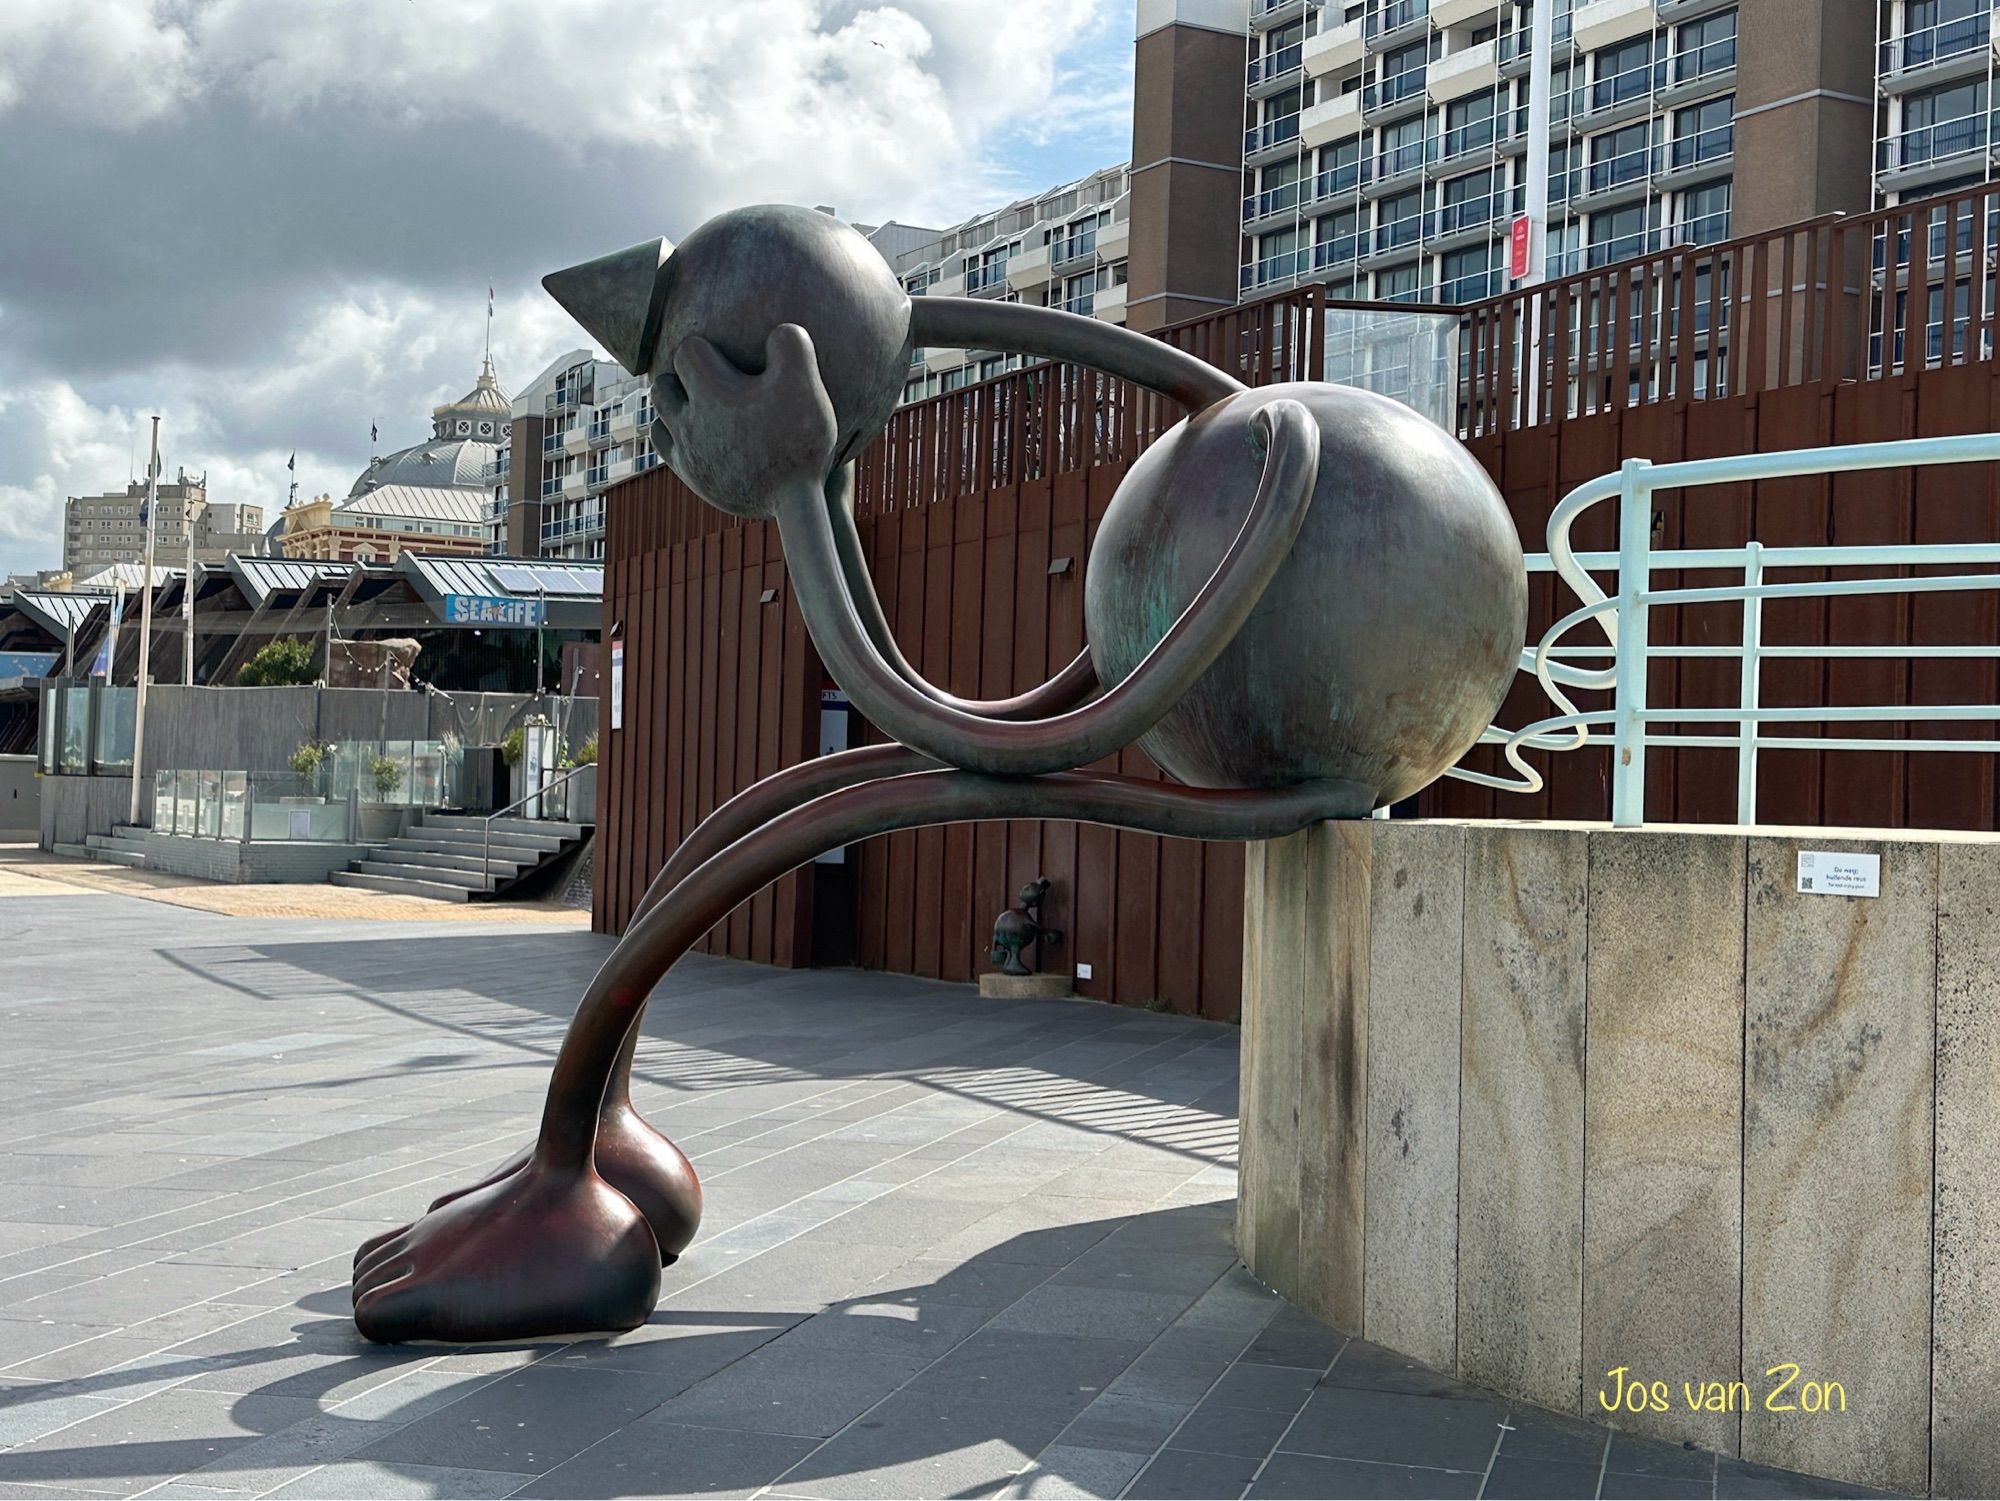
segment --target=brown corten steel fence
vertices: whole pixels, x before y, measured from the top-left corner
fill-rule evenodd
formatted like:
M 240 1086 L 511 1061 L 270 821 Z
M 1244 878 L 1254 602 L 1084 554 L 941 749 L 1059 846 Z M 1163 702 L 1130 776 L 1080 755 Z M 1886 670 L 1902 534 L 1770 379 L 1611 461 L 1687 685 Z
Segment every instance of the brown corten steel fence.
M 1502 490 L 1531 551 L 1562 494 L 1631 456 L 1663 461 L 1737 452 L 1993 430 L 2000 394 L 1993 353 L 2000 189 L 1978 189 L 1866 216 L 1819 220 L 1750 239 L 1670 250 L 1460 309 L 1460 431 Z M 956 694 L 998 696 L 1036 685 L 1082 647 L 1081 588 L 1091 537 L 1128 465 L 1177 413 L 1157 398 L 1088 372 L 1042 366 L 1014 372 L 901 410 L 858 466 L 856 510 L 879 592 L 910 660 Z M 617 932 L 666 855 L 708 810 L 756 778 L 815 753 L 822 671 L 791 598 L 774 529 L 712 513 L 664 469 L 615 488 L 609 502 L 606 634 L 626 641 L 625 730 L 606 735 L 595 924 Z M 1092 965 L 1080 993 L 1227 1018 L 1238 1012 L 1241 935 L 1241 851 L 1045 821 L 899 833 L 851 851 L 857 963 L 955 980 L 976 974 L 990 921 L 1027 879 L 1055 880 L 1047 921 L 1070 934 L 1056 962 Z M 1988 540 L 2000 536 L 2000 495 L 1987 472 L 1939 470 L 1770 482 L 1656 499 L 1656 547 Z M 1986 756 L 1764 752 L 1759 814 L 1772 823 L 1994 828 L 2000 790 Z M 1998 627 L 1991 595 L 1773 601 L 1763 617 L 1767 644 L 1991 642 Z M 1258 385 L 1320 371 L 1331 307 L 1312 286 L 1171 330 L 1162 335 Z M 1996 691 L 1991 661 L 1769 661 L 1767 704 L 1974 702 Z M 1530 797 L 1445 781 L 1418 799 L 1424 814 L 1605 819 L 1610 806 L 1606 752 L 1537 757 L 1548 786 Z M 810 871 L 783 879 L 710 935 L 710 951 L 781 964 L 813 963 L 813 878 Z M 1648 761 L 1652 817 L 1728 823 L 1735 811 L 1735 761 L 1725 750 L 1653 751 Z M 1659 662 L 1649 689 L 1653 703 L 1719 707 L 1736 701 L 1733 661 Z M 1741 617 L 1733 605 L 1653 611 L 1657 643 L 1733 644 Z M 1533 581 L 1530 640 L 1567 607 L 1545 575 Z M 1519 683 L 1501 717 L 1517 725 L 1550 712 L 1532 684 Z M 1615 548 L 1608 507 L 1579 527 L 1579 548 Z M 1988 725 L 1906 726 L 1909 735 L 1987 736 Z M 1118 770 L 1153 774 L 1142 754 L 1124 752 Z

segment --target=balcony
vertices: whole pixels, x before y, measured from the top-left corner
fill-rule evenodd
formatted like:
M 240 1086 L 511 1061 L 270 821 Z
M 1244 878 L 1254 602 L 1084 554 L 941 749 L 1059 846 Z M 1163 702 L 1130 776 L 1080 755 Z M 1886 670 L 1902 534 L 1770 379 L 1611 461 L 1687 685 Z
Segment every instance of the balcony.
M 1296 153 L 1301 114 L 1296 113 L 1267 121 L 1249 129 L 1245 135 L 1245 160 L 1252 164 L 1261 159 L 1275 159 L 1279 156 Z
M 964 295 L 967 278 L 962 271 L 956 274 L 942 276 L 929 290 L 929 295 L 944 297 L 955 297 Z
M 1504 270 L 1498 268 L 1445 281 L 1438 286 L 1437 299 L 1443 304 L 1458 305 L 1476 302 L 1498 295 L 1507 290 L 1508 276 Z
M 1377 225 L 1369 254 L 1379 255 L 1418 245 L 1421 241 L 1425 217 L 1420 214 L 1410 214 L 1400 219 Z
M 1425 238 L 1435 248 L 1448 248 L 1436 242 L 1476 239 L 1489 235 L 1507 219 L 1510 194 L 1504 190 L 1491 194 L 1439 205 L 1432 213 L 1430 226 Z
M 1246 293 L 1290 284 L 1310 268 L 1311 247 L 1282 252 L 1253 261 L 1242 267 L 1239 280 L 1241 289 Z
M 1614 118 L 1643 113 L 1650 111 L 1653 95 L 1665 82 L 1666 68 L 1664 61 L 1639 65 L 1592 81 L 1584 93 L 1583 112 L 1588 118 L 1590 128 L 1599 128 Z
M 1251 0 L 1249 11 L 1250 24 L 1254 29 L 1261 30 L 1275 28 L 1303 15 L 1309 4 L 1316 6 L 1320 0 Z
M 1901 192 L 1914 190 L 1926 182 L 1977 169 L 1992 152 L 1993 134 L 1990 116 L 1982 111 L 1902 132 L 1879 143 L 1878 162 L 1885 189 Z
M 1361 110 L 1363 118 L 1370 123 L 1376 123 L 1421 109 L 1426 102 L 1427 84 L 1427 68 L 1419 67 L 1366 84 L 1361 92 Z
M 1501 11 L 1501 6 L 1494 0 L 1431 0 L 1430 11 L 1432 20 L 1439 29 L 1462 26 L 1494 23 Z
M 562 434 L 562 451 L 567 454 L 580 454 L 587 451 L 591 442 L 591 432 L 584 424 L 578 424 Z
M 1731 84 L 1737 63 L 1737 38 L 1727 37 L 1673 54 L 1662 62 L 1664 74 L 1658 85 L 1658 103 L 1669 104 L 1693 95 L 1719 91 Z
M 1120 218 L 1114 217 L 1112 223 L 1100 226 L 1097 231 L 1097 253 L 1100 261 L 1107 264 L 1126 258 L 1130 249 L 1131 226 L 1129 217 Z
M 1715 164 L 1728 160 L 1733 155 L 1733 123 L 1716 126 L 1670 141 L 1664 149 L 1665 155 L 1657 174 L 1662 180 L 1696 172 L 1712 170 Z
M 1085 265 L 1095 265 L 1097 256 L 1097 240 L 1094 223 L 1088 229 L 1060 240 L 1051 241 L 1049 248 L 1051 270 L 1058 273 Z
M 1363 129 L 1359 90 L 1324 100 L 1306 108 L 1300 115 L 1301 137 L 1305 146 L 1315 148 L 1357 136 Z
M 1428 67 L 1428 91 L 1433 99 L 1441 103 L 1492 88 L 1499 82 L 1497 42 L 1487 41 L 1432 61 Z
M 1096 291 L 1094 316 L 1101 320 L 1120 324 L 1124 323 L 1127 300 L 1127 285 L 1118 284 Z
M 611 415 L 608 432 L 609 436 L 614 438 L 629 437 L 635 434 L 639 425 L 638 411 L 636 405 L 621 404 Z
M 942 373 L 960 368 L 966 364 L 969 356 L 967 350 L 962 348 L 931 348 L 925 352 L 925 365 L 931 373 Z
M 1591 162 L 1584 168 L 1579 200 L 1593 207 L 1602 207 L 1607 200 L 1616 200 L 1645 190 L 1659 166 L 1662 148 L 1648 145 L 1605 159 Z
M 1429 26 L 1429 0 L 1381 0 L 1380 4 L 1368 11 L 1364 18 L 1364 40 L 1368 50 L 1385 51 L 1412 40 Z
M 1250 62 L 1247 67 L 1246 88 L 1251 97 L 1258 97 L 1298 78 L 1303 70 L 1303 43 L 1295 43 Z
M 1295 182 L 1246 197 L 1243 202 L 1243 218 L 1245 229 L 1254 232 L 1255 227 L 1273 219 L 1289 219 L 1297 216 L 1302 204 L 1302 190 L 1309 187 L 1309 182 Z
M 966 274 L 964 290 L 967 295 L 976 295 L 999 290 L 1006 285 L 1008 266 L 1007 260 L 995 260 L 980 266 L 969 267 Z
M 1006 267 L 1007 285 L 1017 293 L 1045 286 L 1050 279 L 1050 248 L 1045 244 L 1010 255 Z
M 1357 64 L 1367 55 L 1362 20 L 1330 24 L 1323 18 L 1323 30 L 1317 35 L 1306 39 L 1302 45 L 1302 61 L 1305 72 L 1315 77 L 1339 73 Z
M 1380 152 L 1372 161 L 1369 188 L 1379 195 L 1394 192 L 1436 160 L 1440 142 L 1438 137 L 1428 137 L 1420 141 L 1412 142 Z
M 1883 90 L 1895 94 L 1984 72 L 1993 51 L 1991 12 L 1984 12 L 1951 20 L 1882 42 L 1878 66 Z
M 1572 12 L 1572 31 L 1576 44 L 1585 51 L 1594 51 L 1649 32 L 1658 24 L 1657 0 L 1579 0 Z

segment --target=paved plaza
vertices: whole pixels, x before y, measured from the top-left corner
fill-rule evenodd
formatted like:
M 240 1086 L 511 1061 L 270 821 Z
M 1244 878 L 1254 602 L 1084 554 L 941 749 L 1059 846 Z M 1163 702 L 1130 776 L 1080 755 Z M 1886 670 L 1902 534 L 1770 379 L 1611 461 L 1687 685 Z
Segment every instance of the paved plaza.
M 529 1138 L 564 1022 L 609 941 L 536 911 L 423 922 L 351 902 L 327 919 L 206 909 L 162 891 L 74 884 L 41 864 L 0 882 L 0 1497 L 703 1496 L 1717 1496 L 1853 1494 L 1836 1487 L 1558 1419 L 1415 1368 L 1286 1307 L 1241 1270 L 1232 1254 L 1237 1034 L 1220 1024 L 1086 1003 L 982 1001 L 968 989 L 867 973 L 787 973 L 693 956 L 655 996 L 634 1084 L 638 1103 L 695 1161 L 707 1186 L 707 1220 L 648 1325 L 629 1335 L 477 1349 L 369 1346 L 353 1332 L 346 1283 L 353 1246 L 497 1162 Z

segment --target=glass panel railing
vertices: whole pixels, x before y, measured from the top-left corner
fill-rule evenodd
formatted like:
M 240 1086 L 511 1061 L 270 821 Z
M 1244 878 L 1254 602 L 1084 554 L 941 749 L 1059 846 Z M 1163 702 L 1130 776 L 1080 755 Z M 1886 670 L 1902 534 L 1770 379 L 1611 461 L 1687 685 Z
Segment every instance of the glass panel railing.
M 88 734 L 90 722 L 90 685 L 66 685 L 62 688 L 61 733 L 59 768 L 65 774 L 82 775 L 88 772 Z
M 101 685 L 97 688 L 98 704 L 93 760 L 98 771 L 130 770 L 132 761 L 136 714 L 136 688 Z

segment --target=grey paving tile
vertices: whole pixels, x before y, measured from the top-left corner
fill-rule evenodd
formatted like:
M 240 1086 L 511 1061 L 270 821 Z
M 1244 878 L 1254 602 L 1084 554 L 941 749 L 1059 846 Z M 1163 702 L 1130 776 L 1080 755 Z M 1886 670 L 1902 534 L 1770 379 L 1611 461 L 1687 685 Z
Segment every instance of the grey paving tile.
M 413 1464 L 392 1464 L 368 1461 L 331 1463 L 280 1486 L 267 1494 L 290 1501 L 344 1501 L 365 1496 L 374 1501 L 429 1501 L 433 1498 L 451 1498 L 455 1501 L 479 1501 L 510 1496 L 535 1477 L 526 1474 L 452 1469 Z
M 1271 1452 L 1292 1421 L 1293 1413 L 1265 1408 L 1236 1407 L 1210 1398 L 1193 1409 L 1171 1438 L 1172 1448 L 1208 1453 L 1236 1455 L 1260 1460 Z
M 245 1397 L 187 1391 L 175 1388 L 115 1407 L 7 1452 L 3 1459 L 6 1478 L 27 1482 L 71 1483 L 128 1495 L 213 1463 L 257 1440 L 315 1416 L 315 1404 L 301 1399 Z
M 1621 1473 L 1645 1476 L 1675 1476 L 1713 1482 L 1717 1456 L 1710 1452 L 1687 1446 L 1666 1444 L 1614 1431 L 1606 1460 L 1607 1473 Z
M 1282 1453 L 1272 1456 L 1246 1494 L 1250 1501 L 1347 1501 L 1351 1498 L 1413 1498 L 1428 1501 L 1432 1498 L 1468 1498 L 1480 1495 L 1481 1473 Z
M 1317 1386 L 1318 1373 L 1312 1370 L 1239 1361 L 1223 1374 L 1210 1396 L 1211 1401 L 1238 1407 L 1250 1407 L 1292 1414 L 1297 1412 Z
M 1496 1449 L 1506 1408 L 1498 1402 L 1458 1400 L 1403 1393 L 1321 1387 L 1307 1402 L 1282 1442 L 1285 1451 L 1396 1463 L 1420 1462 L 1441 1469 L 1484 1470 Z
M 1717 1462 L 1715 1495 L 1723 1501 L 1739 1501 L 1743 1498 L 1841 1497 L 1872 1496 L 1886 1494 L 1860 1487 L 1840 1484 L 1774 1468 L 1753 1464 L 1723 1455 Z
M 1172 1501 L 1176 1498 L 1235 1498 L 1244 1494 L 1259 1466 L 1259 1459 L 1220 1454 L 1193 1452 L 1169 1448 L 1157 1454 L 1124 1493 L 1141 1501 Z
M 1037 1501 L 1057 1501 L 1061 1498 L 1117 1498 L 1147 1461 L 1144 1454 L 1059 1443 L 1043 1451 L 1032 1464 L 999 1494 L 1008 1498 L 1033 1498 Z
M 1596 1496 L 1601 1475 L 1600 1466 L 1594 1463 L 1535 1458 L 1511 1457 L 1503 1451 L 1493 1462 L 1481 1495 L 1490 1498 L 1591 1498 Z
M 1057 1273 L 1055 1267 L 1041 1263 L 1004 1261 L 987 1258 L 965 1261 L 937 1258 L 914 1258 L 885 1275 L 875 1284 L 874 1292 L 891 1298 L 900 1292 L 925 1305 L 952 1305 L 995 1310 L 1007 1306 Z
M 1358 1339 L 1348 1339 L 1323 1379 L 1327 1386 L 1421 1395 L 1452 1396 L 1472 1396 L 1475 1390 L 1452 1378 L 1394 1352 Z
M 531 1367 L 476 1386 L 464 1396 L 421 1417 L 356 1452 L 357 1458 L 465 1469 L 541 1474 L 660 1404 L 658 1388 L 641 1375 L 612 1371 L 548 1370 Z
M 1095 1398 L 1061 1434 L 1064 1445 L 1149 1455 L 1163 1445 L 1192 1408 L 1186 1404 L 1137 1398 L 1110 1391 Z
M 1149 1343 L 1186 1312 L 1195 1297 L 1191 1294 L 1096 1286 L 1075 1286 L 1050 1283 L 1032 1290 L 993 1317 L 991 1328 L 1069 1334 L 1095 1338 Z
M 817 1447 L 818 1440 L 770 1433 L 676 1424 L 657 1412 L 636 1421 L 526 1485 L 518 1494 L 530 1497 L 668 1495 L 749 1496 L 793 1467 Z
M 1603 1476 L 1598 1494 L 1606 1501 L 1659 1501 L 1705 1501 L 1714 1494 L 1713 1480 L 1682 1476 L 1624 1474 L 1608 1472 Z
M 960 1399 L 1004 1401 L 1065 1409 L 1067 1421 L 1113 1383 L 1145 1349 L 1141 1343 L 989 1328 L 973 1335 L 924 1371 L 926 1389 Z
M 905 1382 L 924 1363 L 921 1356 L 856 1352 L 841 1348 L 788 1350 L 774 1344 L 756 1351 L 666 1402 L 660 1409 L 664 1422 L 809 1437 L 829 1437 Z
M 1603 1466 L 1613 1433 L 1610 1429 L 1540 1410 L 1516 1408 L 1509 1413 L 1499 1452 L 1501 1459 L 1521 1461 L 1548 1461 Z
M 967 1399 L 934 1389 L 896 1393 L 804 1459 L 775 1483 L 776 1492 L 832 1498 L 993 1495 L 1008 1485 L 1059 1432 L 1067 1419 L 1060 1410 L 990 1398 Z
M 1327 1371 L 1348 1340 L 1345 1334 L 1315 1319 L 1296 1308 L 1290 1306 L 1279 1309 L 1242 1354 L 1245 1363 L 1262 1363 Z

